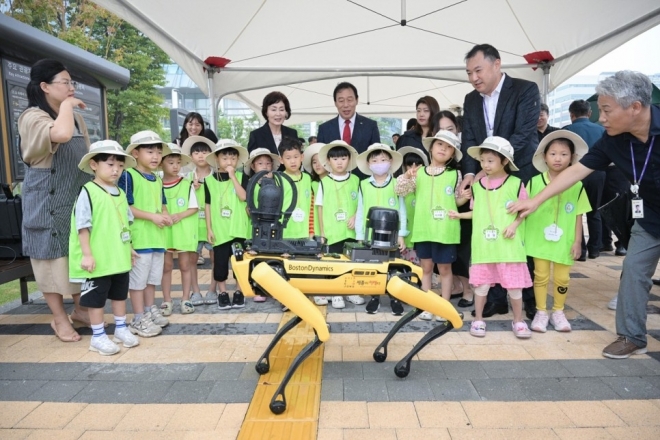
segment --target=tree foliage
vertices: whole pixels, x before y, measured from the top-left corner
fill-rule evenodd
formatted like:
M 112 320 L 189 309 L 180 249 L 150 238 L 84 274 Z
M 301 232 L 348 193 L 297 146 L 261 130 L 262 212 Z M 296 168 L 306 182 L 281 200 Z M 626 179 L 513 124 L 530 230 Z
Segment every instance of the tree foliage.
M 59 38 L 125 68 L 130 71 L 130 81 L 125 90 L 107 90 L 109 137 L 124 145 L 128 144 L 131 134 L 148 129 L 164 134 L 161 121 L 169 113 L 162 105 L 164 100 L 155 87 L 165 85 L 165 77 L 162 65 L 170 62 L 169 57 L 148 38 L 134 27 L 89 0 L 0 0 L 0 7 L 7 15 Z

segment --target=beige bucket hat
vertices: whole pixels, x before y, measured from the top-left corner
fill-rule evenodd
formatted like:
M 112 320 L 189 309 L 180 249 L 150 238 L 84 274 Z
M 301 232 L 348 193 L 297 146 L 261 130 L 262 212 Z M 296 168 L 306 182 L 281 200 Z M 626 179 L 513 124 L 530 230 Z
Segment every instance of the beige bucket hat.
M 120 144 L 113 140 L 102 140 L 91 144 L 89 152 L 83 156 L 78 166 L 79 169 L 86 173 L 94 175 L 94 172 L 89 165 L 90 160 L 99 154 L 108 154 L 118 156 L 122 156 L 126 158 L 124 163 L 126 168 L 134 168 L 137 164 L 136 160 L 122 148 Z
M 328 172 L 333 172 L 329 164 L 327 155 L 330 149 L 334 147 L 341 146 L 347 149 L 350 155 L 348 164 L 347 171 L 353 171 L 357 166 L 357 159 L 358 153 L 356 149 L 347 143 L 341 140 L 336 140 L 323 146 L 318 153 L 320 162 Z
M 513 171 L 517 171 L 519 170 L 515 165 L 513 160 L 514 156 L 514 151 L 509 141 L 501 137 L 493 136 L 485 139 L 483 143 L 479 146 L 475 146 L 468 148 L 467 153 L 476 160 L 479 160 L 480 149 L 489 149 L 499 153 L 509 160 L 511 169 Z
M 247 150 L 235 141 L 231 139 L 220 139 L 217 143 L 212 150 L 212 154 L 207 155 L 206 160 L 207 163 L 216 169 L 218 167 L 217 163 L 216 154 L 221 151 L 226 149 L 233 148 L 237 150 L 239 154 L 239 160 L 238 158 L 237 168 L 240 168 L 246 162 L 248 158 L 248 154 Z
M 255 159 L 261 156 L 269 156 L 272 160 L 272 171 L 277 171 L 280 166 L 280 157 L 277 155 L 272 153 L 269 149 L 265 148 L 257 148 L 251 152 L 250 152 L 248 160 L 245 163 L 244 170 L 244 174 L 248 176 L 252 174 L 251 166 Z
M 367 150 L 359 154 L 356 161 L 358 167 L 362 173 L 369 176 L 373 174 L 369 167 L 367 159 L 369 154 L 375 151 L 384 151 L 390 154 L 392 158 L 392 163 L 390 169 L 390 173 L 397 171 L 401 166 L 403 161 L 403 157 L 400 152 L 393 150 L 392 146 L 380 143 L 374 143 L 367 148 Z
M 142 145 L 155 145 L 159 144 L 162 146 L 162 150 L 163 156 L 170 154 L 170 149 L 167 143 L 162 140 L 158 134 L 150 130 L 145 130 L 137 133 L 131 136 L 129 145 L 126 149 L 126 153 L 130 154 L 137 146 Z
M 461 146 L 460 142 L 458 138 L 453 132 L 446 130 L 439 130 L 434 137 L 427 137 L 422 140 L 422 144 L 427 151 L 430 151 L 431 146 L 435 140 L 439 140 L 444 142 L 452 146 L 455 150 L 454 156 L 457 162 L 461 161 L 463 155 L 460 148 Z
M 546 146 L 556 139 L 565 138 L 573 142 L 575 147 L 575 151 L 571 160 L 572 165 L 578 162 L 588 151 L 588 147 L 585 141 L 577 134 L 567 130 L 557 130 L 546 135 L 541 141 L 532 159 L 532 162 L 535 168 L 541 172 L 547 171 L 548 167 L 545 161 L 545 157 L 544 153 Z

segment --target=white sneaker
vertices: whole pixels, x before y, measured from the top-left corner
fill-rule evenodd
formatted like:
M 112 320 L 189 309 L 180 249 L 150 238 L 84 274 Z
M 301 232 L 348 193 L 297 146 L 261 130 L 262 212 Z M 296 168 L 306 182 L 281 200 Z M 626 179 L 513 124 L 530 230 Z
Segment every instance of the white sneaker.
M 131 322 L 128 327 L 130 332 L 135 335 L 143 337 L 151 337 L 156 336 L 162 333 L 162 328 L 156 325 L 151 321 L 150 316 L 146 316 L 149 314 L 143 314 L 140 320 Z
M 547 326 L 549 321 L 549 317 L 546 311 L 538 311 L 538 309 L 531 324 L 531 330 L 534 331 L 544 333 L 547 331 Z
M 106 334 L 102 336 L 97 338 L 93 337 L 91 339 L 89 349 L 91 351 L 97 352 L 102 355 L 105 356 L 113 355 L 119 352 L 120 350 L 119 346 L 110 340 Z
M 345 308 L 345 304 L 344 300 L 342 296 L 334 296 L 333 298 L 332 296 L 331 304 L 333 308 L 337 309 L 341 309 Z
M 553 312 L 550 316 L 550 324 L 552 324 L 556 331 L 563 332 L 570 332 L 572 329 L 570 324 L 566 318 L 564 312 L 561 310 Z
M 434 319 L 434 315 L 427 311 L 423 311 L 419 316 L 419 319 L 426 321 L 431 321 Z
M 323 296 L 314 296 L 314 303 L 319 306 L 327 305 L 328 303 L 327 297 Z
M 607 304 L 608 309 L 612 310 L 616 310 L 617 309 L 618 295 L 617 295 L 609 301 L 608 306 Z
M 350 295 L 346 297 L 346 300 L 355 305 L 361 305 L 365 304 L 365 301 L 363 297 L 359 295 Z
M 155 324 L 161 327 L 165 327 L 169 324 L 169 320 L 163 316 L 159 309 L 156 305 L 152 305 L 150 308 L 151 318 L 154 324 Z
M 113 342 L 118 343 L 123 343 L 123 346 L 129 348 L 139 345 L 139 339 L 129 331 L 128 326 L 120 329 L 116 329 L 113 338 Z

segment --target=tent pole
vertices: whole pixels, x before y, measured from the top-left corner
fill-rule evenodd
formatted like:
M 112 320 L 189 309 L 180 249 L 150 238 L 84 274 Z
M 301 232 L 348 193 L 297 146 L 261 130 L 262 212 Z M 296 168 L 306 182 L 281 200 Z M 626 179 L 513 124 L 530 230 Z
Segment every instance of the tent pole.
M 209 67 L 207 71 L 208 79 L 209 103 L 210 103 L 211 127 L 210 129 L 215 133 L 217 132 L 217 122 L 218 118 L 217 111 L 217 106 L 215 98 L 214 85 L 213 79 L 215 72 L 215 68 Z
M 544 73 L 543 78 L 541 94 L 541 98 L 543 103 L 547 104 L 550 84 L 550 71 L 552 64 L 543 62 L 545 63 L 539 63 L 539 67 L 541 67 Z

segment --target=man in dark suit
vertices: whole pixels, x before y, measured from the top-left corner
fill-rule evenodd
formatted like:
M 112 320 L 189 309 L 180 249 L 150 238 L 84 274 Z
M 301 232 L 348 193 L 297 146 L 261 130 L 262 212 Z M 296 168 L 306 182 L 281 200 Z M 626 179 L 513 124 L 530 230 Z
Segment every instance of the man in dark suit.
M 461 190 L 472 184 L 480 168 L 479 163 L 467 154 L 468 147 L 481 145 L 488 136 L 499 136 L 508 140 L 514 149 L 514 159 L 519 171 L 513 173 L 525 183 L 539 172 L 532 166 L 532 158 L 538 145 L 537 124 L 540 112 L 540 93 L 536 83 L 511 77 L 501 72 L 501 59 L 498 50 L 488 44 L 481 44 L 473 47 L 467 54 L 465 58 L 468 77 L 475 90 L 466 95 L 464 103 L 462 142 L 463 159 L 461 164 L 464 175 Z M 483 312 L 483 317 L 489 317 L 496 313 L 503 314 L 508 312 L 506 292 L 501 286 L 497 285 L 489 290 L 488 299 Z M 523 290 L 523 298 L 527 315 L 532 317 L 535 312 L 535 302 L 532 288 Z
M 376 121 L 360 115 L 356 114 L 356 107 L 358 103 L 358 93 L 356 88 L 353 84 L 346 82 L 341 82 L 335 88 L 333 94 L 335 105 L 338 111 L 338 116 L 320 125 L 318 131 L 317 142 L 324 143 L 329 143 L 336 140 L 343 140 L 356 149 L 359 154 L 366 151 L 369 145 L 380 142 L 380 136 Z M 365 177 L 358 169 L 352 172 L 362 179 Z

